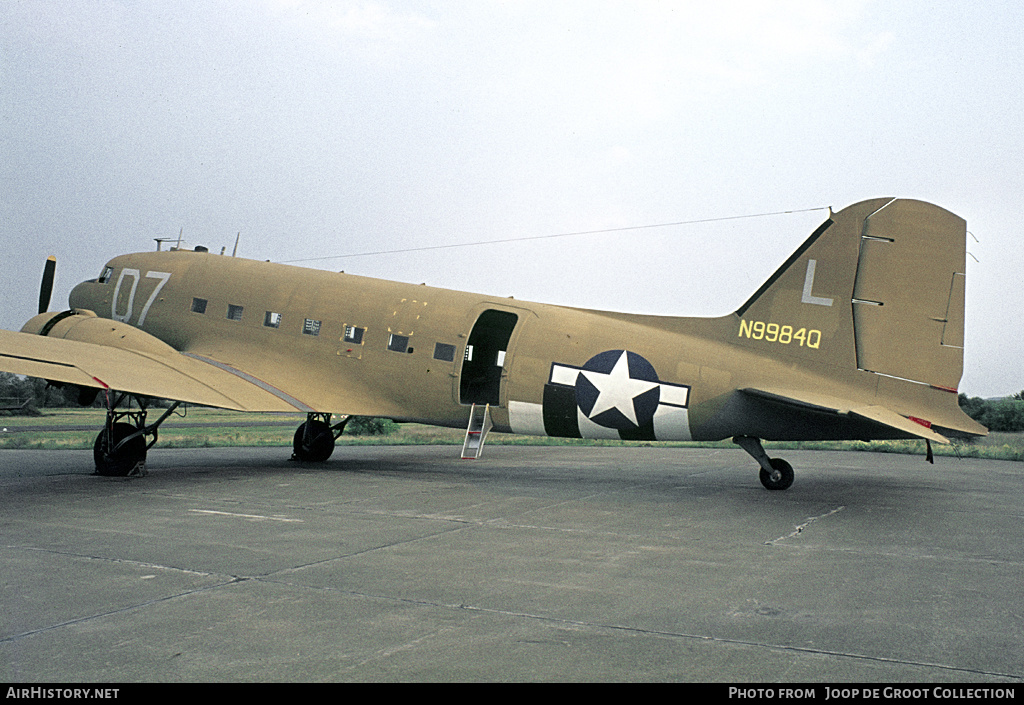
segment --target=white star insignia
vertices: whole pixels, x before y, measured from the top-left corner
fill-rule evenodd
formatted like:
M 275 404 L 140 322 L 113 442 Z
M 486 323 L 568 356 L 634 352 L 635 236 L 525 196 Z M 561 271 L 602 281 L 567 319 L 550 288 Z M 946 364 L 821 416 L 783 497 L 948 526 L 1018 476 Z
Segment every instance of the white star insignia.
M 631 378 L 629 374 L 627 352 L 623 351 L 609 374 L 585 370 L 579 372 L 598 389 L 599 395 L 588 417 L 592 418 L 613 408 L 619 411 L 635 425 L 638 425 L 633 403 L 634 398 L 659 386 L 658 382 Z

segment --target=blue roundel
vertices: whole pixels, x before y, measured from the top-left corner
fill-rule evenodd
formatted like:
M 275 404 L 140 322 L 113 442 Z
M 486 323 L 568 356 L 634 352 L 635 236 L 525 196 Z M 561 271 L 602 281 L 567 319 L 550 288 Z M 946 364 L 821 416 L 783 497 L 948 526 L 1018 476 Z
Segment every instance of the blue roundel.
M 653 365 L 639 354 L 623 350 L 610 350 L 596 355 L 586 362 L 577 376 L 575 387 L 576 402 L 580 410 L 592 421 L 602 426 L 618 430 L 632 430 L 651 424 L 659 403 L 661 386 Z

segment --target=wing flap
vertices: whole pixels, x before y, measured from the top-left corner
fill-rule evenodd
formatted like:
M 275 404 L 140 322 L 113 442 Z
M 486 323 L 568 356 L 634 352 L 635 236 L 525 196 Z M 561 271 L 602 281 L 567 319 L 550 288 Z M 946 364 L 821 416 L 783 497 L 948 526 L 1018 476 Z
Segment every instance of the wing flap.
M 243 411 L 312 411 L 305 404 L 259 379 L 224 365 L 218 365 L 209 360 L 176 352 L 161 353 L 147 350 L 133 350 L 72 340 L 0 330 L 0 370 L 89 387 L 105 387 L 138 394 Z

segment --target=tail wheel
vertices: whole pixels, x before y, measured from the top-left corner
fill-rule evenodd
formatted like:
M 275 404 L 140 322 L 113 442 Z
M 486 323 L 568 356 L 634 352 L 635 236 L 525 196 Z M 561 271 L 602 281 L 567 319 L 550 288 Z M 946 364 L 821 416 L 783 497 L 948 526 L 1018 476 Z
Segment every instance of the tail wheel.
M 133 425 L 126 423 L 113 423 L 109 429 L 105 428 L 99 433 L 94 444 L 94 458 L 97 474 L 105 476 L 127 476 L 136 468 L 139 463 L 145 461 L 147 448 L 144 436 L 140 434 L 119 448 L 118 445 L 126 438 L 140 430 Z
M 761 482 L 764 487 L 769 490 L 786 490 L 792 485 L 795 476 L 792 466 L 786 461 L 780 458 L 773 458 L 769 460 L 773 470 L 771 474 L 764 469 L 761 469 L 759 476 Z
M 322 462 L 327 460 L 333 452 L 335 445 L 334 435 L 329 425 L 321 421 L 313 420 L 301 424 L 295 432 L 293 443 L 293 459 L 309 462 Z M 307 434 L 307 424 L 309 429 Z

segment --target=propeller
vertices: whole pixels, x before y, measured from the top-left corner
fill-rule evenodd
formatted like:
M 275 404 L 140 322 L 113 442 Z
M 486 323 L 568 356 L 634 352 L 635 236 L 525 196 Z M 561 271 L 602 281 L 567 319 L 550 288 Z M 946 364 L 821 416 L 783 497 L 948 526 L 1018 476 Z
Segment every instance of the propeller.
M 44 267 L 40 289 L 39 304 L 39 314 L 45 313 L 48 310 L 53 287 L 56 264 L 56 258 L 52 255 L 47 258 Z

